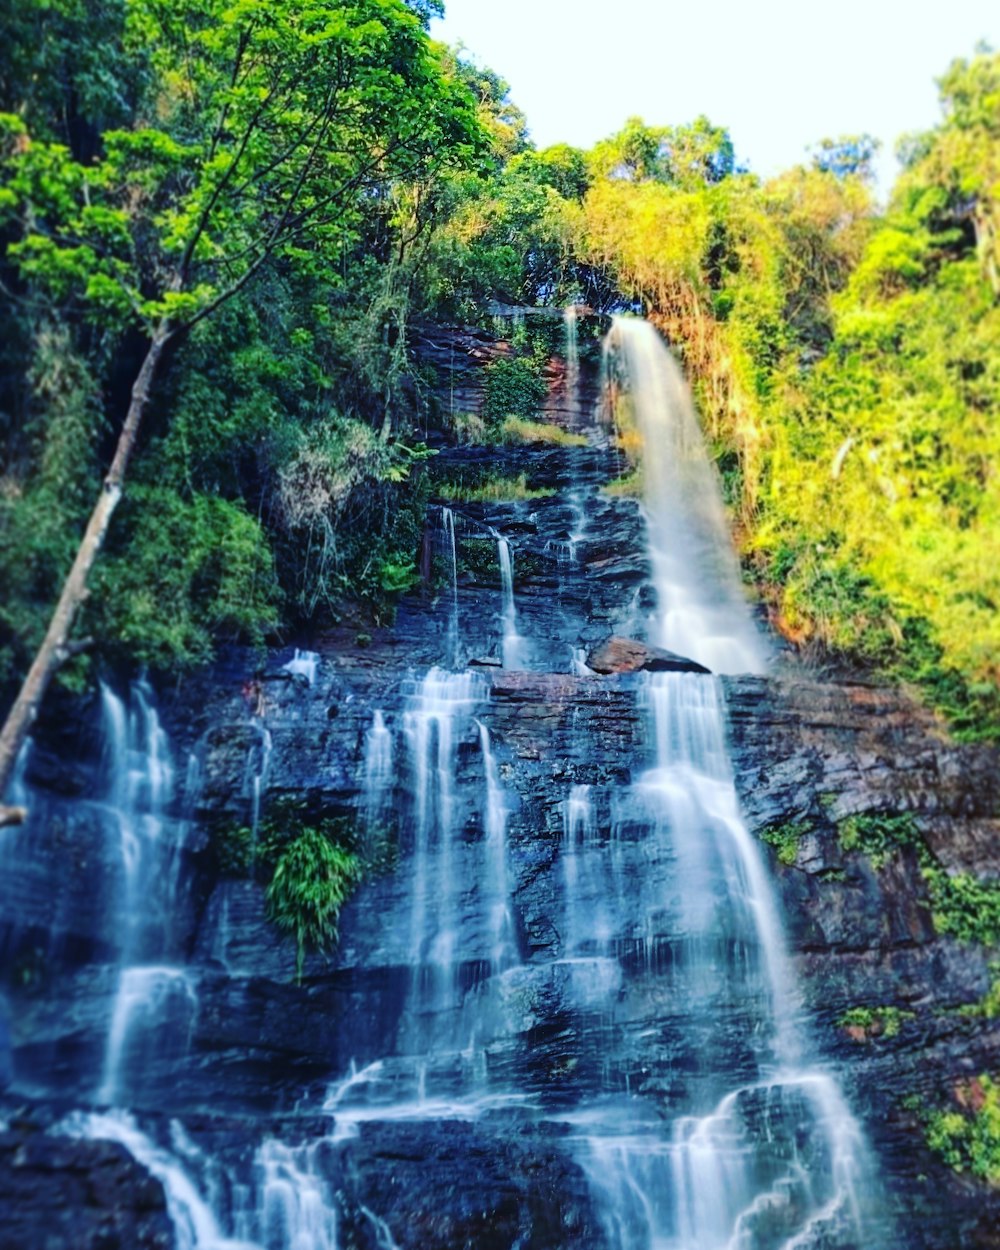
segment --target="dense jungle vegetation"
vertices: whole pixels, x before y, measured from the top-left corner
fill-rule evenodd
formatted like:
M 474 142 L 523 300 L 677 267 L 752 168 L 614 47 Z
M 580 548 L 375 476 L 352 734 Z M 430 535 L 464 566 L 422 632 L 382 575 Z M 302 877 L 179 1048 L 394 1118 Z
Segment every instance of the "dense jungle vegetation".
M 683 126 L 650 126 L 636 119 L 588 153 L 562 145 L 537 151 L 502 79 L 428 37 L 437 0 L 4 0 L 0 77 L 0 582 L 0 685 L 10 695 L 32 658 L 111 461 L 138 377 L 150 384 L 124 494 L 93 575 L 62 680 L 83 683 L 96 659 L 141 663 L 169 673 L 207 660 L 222 640 L 262 643 L 332 620 L 387 620 L 395 596 L 414 584 L 430 439 L 490 436 L 510 415 L 527 424 L 538 401 L 538 357 L 526 349 L 490 382 L 488 420 L 459 429 L 434 405 L 434 378 L 413 350 L 414 328 L 429 319 L 484 321 L 492 301 L 645 308 L 683 356 L 720 469 L 746 566 L 782 632 L 802 647 L 916 683 L 962 734 L 1000 736 L 1000 77 L 1000 56 L 983 49 L 945 71 L 940 126 L 902 141 L 903 172 L 884 211 L 875 206 L 867 136 L 821 142 L 810 162 L 766 183 L 737 165 L 727 132 L 702 118 Z

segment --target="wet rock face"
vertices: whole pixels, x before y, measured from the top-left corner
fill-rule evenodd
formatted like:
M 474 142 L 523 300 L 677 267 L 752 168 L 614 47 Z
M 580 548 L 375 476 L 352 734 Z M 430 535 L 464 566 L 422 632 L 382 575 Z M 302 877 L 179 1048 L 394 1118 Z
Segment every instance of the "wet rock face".
M 117 1142 L 75 1141 L 16 1129 L 0 1132 L 0 1250 L 172 1250 L 175 1244 L 174 1228 L 169 1218 L 161 1186 Z
M 429 1246 L 473 1246 L 487 1250 L 505 1250 L 516 1245 L 532 1250 L 572 1250 L 576 1247 L 605 1244 L 584 1175 L 555 1141 L 535 1132 L 519 1133 L 454 1121 L 427 1125 L 370 1124 L 344 1154 L 347 1175 L 340 1178 L 346 1211 L 342 1227 L 346 1242 L 367 1250 L 380 1250 L 379 1229 L 371 1215 L 376 1211 L 401 1250 L 424 1250 Z
M 980 1001 L 990 988 L 996 951 L 936 932 L 927 885 L 915 849 L 895 850 L 876 865 L 863 852 L 845 850 L 840 838 L 846 818 L 883 813 L 909 814 L 921 839 L 948 873 L 969 873 L 985 881 L 997 879 L 994 835 L 1000 810 L 1000 772 L 994 748 L 949 744 L 932 718 L 897 692 L 869 686 L 784 680 L 726 679 L 731 755 L 743 810 L 757 831 L 795 830 L 790 864 L 769 853 L 802 989 L 820 1048 L 831 1058 L 873 1142 L 897 1209 L 906 1247 L 995 1246 L 1000 1219 L 1000 1193 L 952 1173 L 925 1145 L 922 1114 L 951 1106 L 955 1089 L 971 1076 L 1000 1069 L 1000 1020 L 963 1015 L 962 1008 Z M 857 1030 L 840 1023 L 847 1012 L 860 1007 L 900 1012 L 898 1029 Z

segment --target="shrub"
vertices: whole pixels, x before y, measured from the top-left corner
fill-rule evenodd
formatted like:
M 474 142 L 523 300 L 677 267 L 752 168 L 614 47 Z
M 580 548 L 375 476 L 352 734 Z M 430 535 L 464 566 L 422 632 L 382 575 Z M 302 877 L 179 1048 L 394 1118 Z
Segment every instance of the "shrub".
M 968 874 L 949 875 L 946 870 L 935 864 L 927 864 L 922 871 L 929 888 L 935 927 L 938 932 L 950 934 L 962 941 L 991 945 L 1000 942 L 1000 883 L 981 881 Z
M 301 978 L 306 949 L 324 951 L 337 938 L 340 909 L 360 879 L 361 871 L 357 856 L 332 842 L 322 830 L 307 826 L 302 828 L 277 854 L 273 875 L 267 890 L 268 916 L 279 928 L 294 935 L 297 943 L 297 978 Z
M 498 426 L 508 417 L 532 419 L 547 394 L 547 388 L 539 373 L 537 366 L 523 359 L 500 359 L 487 364 L 482 416 L 490 426 Z
M 890 1039 L 898 1035 L 904 1021 L 916 1018 L 914 1013 L 890 1006 L 882 1006 L 873 1008 L 863 1007 L 850 1008 L 837 1021 L 838 1027 L 849 1030 L 857 1041 L 861 1042 L 880 1036 Z
M 793 823 L 785 823 L 778 825 L 768 825 L 760 833 L 761 840 L 775 849 L 778 861 L 785 866 L 795 865 L 800 840 L 810 832 L 809 824 Z
M 995 1184 L 1000 1182 L 1000 1085 L 988 1075 L 984 1074 L 961 1086 L 956 1092 L 962 1110 L 936 1110 L 925 1119 L 925 1134 L 928 1145 L 950 1166 L 958 1172 L 967 1172 Z
M 908 847 L 915 848 L 922 857 L 926 854 L 923 841 L 911 815 L 907 814 L 896 815 L 884 813 L 863 813 L 848 817 L 838 822 L 837 827 L 840 844 L 845 851 L 861 853 L 867 855 L 876 871 L 882 869 L 897 852 Z
M 556 493 L 552 488 L 531 489 L 525 472 L 515 477 L 504 477 L 497 475 L 487 475 L 472 481 L 443 481 L 438 484 L 436 493 L 442 498 L 455 502 L 512 502 L 550 497 Z
M 502 442 L 509 444 L 548 444 L 565 447 L 576 446 L 586 446 L 588 441 L 585 435 L 575 434 L 551 423 L 532 421 L 518 416 L 508 416 L 503 422 L 500 433 Z

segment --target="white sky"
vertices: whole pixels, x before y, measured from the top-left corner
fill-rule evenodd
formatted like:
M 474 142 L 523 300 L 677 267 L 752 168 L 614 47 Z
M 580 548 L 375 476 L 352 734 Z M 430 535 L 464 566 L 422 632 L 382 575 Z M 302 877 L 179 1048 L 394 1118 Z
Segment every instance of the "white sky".
M 900 134 L 933 126 L 940 116 L 935 82 L 955 56 L 971 56 L 978 39 L 1000 47 L 1000 0 L 799 0 L 454 0 L 446 0 L 446 17 L 432 24 L 433 35 L 452 44 L 462 42 L 476 61 L 491 67 L 510 83 L 512 98 L 526 113 L 534 141 L 541 147 L 561 141 L 585 148 L 618 129 L 628 116 L 639 115 L 649 124 L 680 124 L 702 113 L 731 132 L 739 159 L 765 177 L 805 159 L 805 148 L 825 137 L 867 131 L 884 141 L 879 180 L 886 190 L 897 167 L 891 152 Z

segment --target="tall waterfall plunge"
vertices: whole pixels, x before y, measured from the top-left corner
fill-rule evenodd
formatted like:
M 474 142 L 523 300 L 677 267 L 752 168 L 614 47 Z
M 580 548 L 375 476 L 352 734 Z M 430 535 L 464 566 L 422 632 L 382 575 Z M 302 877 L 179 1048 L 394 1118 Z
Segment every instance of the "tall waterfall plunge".
M 642 440 L 642 471 L 649 546 L 658 605 L 651 629 L 651 641 L 700 662 L 716 673 L 760 672 L 764 664 L 764 647 L 750 620 L 716 475 L 709 461 L 687 385 L 661 337 L 649 322 L 630 317 L 616 317 L 606 345 L 610 372 L 614 380 L 617 402 L 623 403 Z

